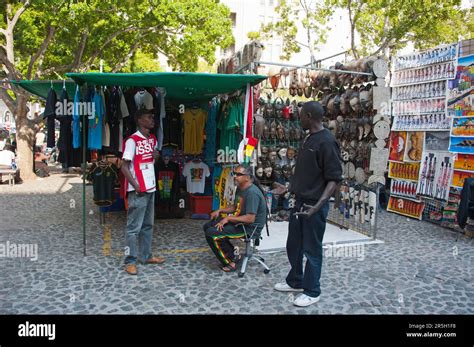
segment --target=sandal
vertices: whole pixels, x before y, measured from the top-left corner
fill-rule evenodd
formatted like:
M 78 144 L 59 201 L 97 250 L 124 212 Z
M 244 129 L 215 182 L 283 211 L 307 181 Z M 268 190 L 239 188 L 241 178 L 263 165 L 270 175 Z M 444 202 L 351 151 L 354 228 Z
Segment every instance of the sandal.
M 237 266 L 231 266 L 230 264 L 222 267 L 221 266 L 221 270 L 225 272 L 235 272 L 237 270 Z
M 225 272 L 235 272 L 237 270 L 237 266 L 240 262 L 242 260 L 242 256 L 240 255 L 232 262 L 236 265 L 233 266 L 229 264 L 225 266 L 221 267 L 221 270 Z

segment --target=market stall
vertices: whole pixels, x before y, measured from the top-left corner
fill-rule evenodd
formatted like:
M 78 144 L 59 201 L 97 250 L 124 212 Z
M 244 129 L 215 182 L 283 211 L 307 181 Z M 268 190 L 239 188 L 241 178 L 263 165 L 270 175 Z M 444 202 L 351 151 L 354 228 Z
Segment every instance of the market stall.
M 93 73 L 69 73 L 69 77 L 78 85 L 54 83 L 48 87 L 49 81 L 22 81 L 16 83 L 35 94 L 71 106 L 67 147 L 73 150 L 82 149 L 84 168 L 89 161 L 88 177 L 94 182 L 94 202 L 102 208 L 110 208 L 101 211 L 109 211 L 119 199 L 116 193 L 118 167 L 124 138 L 135 131 L 136 126 L 132 115 L 139 108 L 155 109 L 155 129 L 163 159 L 156 163 L 158 188 L 157 216 L 179 217 L 181 210 L 191 208 L 195 214 L 205 214 L 210 212 L 213 203 L 219 205 L 232 203 L 234 188 L 230 177 L 231 167 L 237 164 L 238 154 L 246 150 L 251 154 L 252 140 L 252 126 L 247 126 L 249 119 L 248 115 L 252 115 L 249 88 L 263 80 L 266 76 L 252 75 L 226 75 L 195 73 L 139 73 L 135 74 Z M 85 230 L 86 226 L 85 201 L 83 207 L 84 253 L 86 249 Z M 218 156 L 220 149 L 227 153 L 237 152 L 232 156 Z M 50 96 L 54 93 L 62 93 L 60 98 Z M 56 120 L 59 115 L 53 112 L 51 117 Z M 215 184 L 223 189 L 213 189 Z M 84 193 L 86 175 L 84 175 Z M 90 103 L 94 108 L 87 108 Z M 186 201 L 183 206 L 181 198 Z

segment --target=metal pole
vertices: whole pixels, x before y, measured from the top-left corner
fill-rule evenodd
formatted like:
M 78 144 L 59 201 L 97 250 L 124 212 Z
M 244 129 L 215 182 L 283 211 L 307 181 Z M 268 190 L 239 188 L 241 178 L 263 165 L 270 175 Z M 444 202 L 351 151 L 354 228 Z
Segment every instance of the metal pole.
M 319 62 L 330 59 L 331 58 L 333 58 L 340 55 L 346 54 L 349 51 L 345 51 L 337 54 L 335 54 L 331 56 L 316 60 L 314 61 Z
M 83 226 L 83 255 L 86 256 L 86 181 L 86 151 L 86 122 L 87 120 L 85 112 L 83 112 L 82 119 L 82 167 L 83 181 L 82 202 L 83 214 L 82 218 Z

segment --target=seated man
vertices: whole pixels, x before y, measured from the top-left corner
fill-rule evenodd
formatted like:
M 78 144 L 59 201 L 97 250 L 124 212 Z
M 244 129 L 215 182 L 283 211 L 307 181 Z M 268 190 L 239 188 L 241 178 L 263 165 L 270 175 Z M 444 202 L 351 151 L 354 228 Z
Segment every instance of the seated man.
M 10 169 L 14 168 L 15 160 L 15 155 L 13 151 L 12 146 L 9 144 L 5 144 L 4 148 L 0 152 L 0 169 Z M 0 182 L 2 182 L 2 175 L 0 172 Z M 15 178 L 16 182 L 17 180 L 16 174 Z
M 211 221 L 205 224 L 203 228 L 207 242 L 218 259 L 222 264 L 222 270 L 226 272 L 231 272 L 236 270 L 237 264 L 241 257 L 234 254 L 234 248 L 229 239 L 241 238 L 245 236 L 243 228 L 235 225 L 240 223 L 251 225 L 255 223 L 261 230 L 266 222 L 267 208 L 265 199 L 261 189 L 255 184 L 254 179 L 249 167 L 240 165 L 233 170 L 234 180 L 238 188 L 236 194 L 235 205 L 226 208 L 217 210 L 211 213 Z M 221 213 L 234 214 L 223 218 L 219 217 Z M 252 231 L 247 228 L 247 232 Z
M 50 172 L 49 168 L 46 161 L 50 159 L 50 155 L 46 155 L 42 152 L 42 148 L 40 146 L 36 146 L 35 149 L 35 160 L 34 164 L 35 168 L 35 173 L 40 177 L 48 177 Z

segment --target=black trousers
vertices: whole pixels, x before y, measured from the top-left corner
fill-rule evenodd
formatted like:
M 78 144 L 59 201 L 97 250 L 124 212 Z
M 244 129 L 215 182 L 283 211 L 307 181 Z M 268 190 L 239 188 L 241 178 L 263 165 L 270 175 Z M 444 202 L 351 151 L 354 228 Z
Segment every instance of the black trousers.
M 289 221 L 289 230 L 286 247 L 291 269 L 286 279 L 287 284 L 294 288 L 300 288 L 305 289 L 303 293 L 311 297 L 315 297 L 319 296 L 321 292 L 320 285 L 320 280 L 323 258 L 323 238 L 326 226 L 326 221 L 329 210 L 329 203 L 325 203 L 320 210 L 310 217 L 305 217 L 301 216 L 297 218 L 294 213 L 299 210 L 303 203 L 297 200 L 295 208 L 292 209 Z M 305 267 L 303 269 L 303 255 L 307 259 Z
M 245 236 L 244 230 L 240 227 L 236 227 L 233 223 L 226 223 L 221 231 L 216 228 L 216 224 L 223 218 L 220 218 L 216 220 L 212 220 L 204 225 L 203 228 L 206 240 L 219 261 L 225 266 L 234 261 L 237 256 L 234 252 L 234 248 L 229 239 L 234 239 L 241 238 Z

